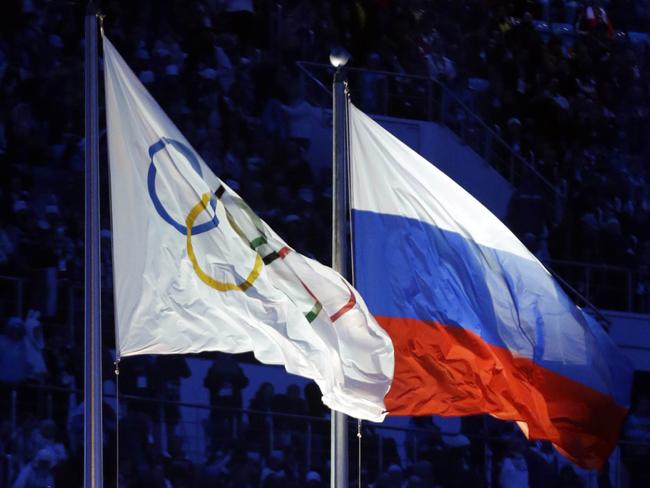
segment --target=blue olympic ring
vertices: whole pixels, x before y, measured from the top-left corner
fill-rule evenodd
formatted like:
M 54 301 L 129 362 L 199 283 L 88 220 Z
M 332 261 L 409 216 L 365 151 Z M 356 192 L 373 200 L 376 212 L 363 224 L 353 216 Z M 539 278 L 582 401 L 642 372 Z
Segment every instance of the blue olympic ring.
M 156 192 L 155 182 L 157 171 L 154 161 L 154 155 L 168 144 L 172 146 L 184 156 L 199 176 L 202 176 L 201 166 L 194 153 L 189 147 L 175 140 L 163 137 L 157 142 L 151 145 L 148 151 L 150 159 L 147 182 L 148 192 L 154 206 L 161 218 L 168 223 L 183 235 L 187 236 L 187 228 L 173 219 L 165 209 Z M 192 235 L 196 235 L 210 230 L 215 228 L 219 225 L 219 221 L 215 214 L 213 218 L 209 221 L 192 228 Z M 213 195 L 210 199 L 210 205 L 214 212 L 216 206 L 216 199 Z

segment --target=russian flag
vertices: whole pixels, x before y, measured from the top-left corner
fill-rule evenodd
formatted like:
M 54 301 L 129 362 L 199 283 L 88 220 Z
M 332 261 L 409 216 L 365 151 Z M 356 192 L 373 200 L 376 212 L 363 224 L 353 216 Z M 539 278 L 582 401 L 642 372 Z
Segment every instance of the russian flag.
M 351 195 L 355 285 L 365 299 L 370 310 L 394 343 L 395 365 L 393 381 L 384 403 L 391 415 L 431 415 L 456 416 L 486 413 L 501 419 L 516 421 L 529 438 L 549 440 L 573 462 L 588 468 L 601 468 L 617 442 L 628 406 L 632 368 L 601 327 L 573 304 L 547 270 L 503 224 L 460 186 L 352 105 L 350 115 Z

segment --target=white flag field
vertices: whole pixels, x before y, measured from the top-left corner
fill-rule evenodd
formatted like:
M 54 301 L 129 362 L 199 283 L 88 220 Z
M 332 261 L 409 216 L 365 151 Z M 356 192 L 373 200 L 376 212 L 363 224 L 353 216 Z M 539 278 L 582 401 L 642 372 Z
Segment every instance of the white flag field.
M 374 321 L 360 295 L 335 271 L 294 251 L 210 170 L 146 90 L 110 42 L 104 36 L 105 89 L 110 170 L 117 341 L 119 355 L 195 353 L 203 351 L 251 352 L 263 363 L 284 365 L 288 372 L 315 380 L 321 390 L 325 405 L 357 418 L 379 421 L 385 416 L 384 397 L 390 386 L 394 367 L 393 346 L 385 331 Z

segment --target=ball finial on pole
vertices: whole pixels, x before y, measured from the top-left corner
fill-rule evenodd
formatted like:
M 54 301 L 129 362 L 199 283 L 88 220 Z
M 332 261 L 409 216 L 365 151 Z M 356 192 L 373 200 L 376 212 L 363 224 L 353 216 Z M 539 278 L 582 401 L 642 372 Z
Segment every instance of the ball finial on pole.
M 344 66 L 348 63 L 351 58 L 350 52 L 341 47 L 337 47 L 330 50 L 329 60 L 332 66 L 338 69 Z

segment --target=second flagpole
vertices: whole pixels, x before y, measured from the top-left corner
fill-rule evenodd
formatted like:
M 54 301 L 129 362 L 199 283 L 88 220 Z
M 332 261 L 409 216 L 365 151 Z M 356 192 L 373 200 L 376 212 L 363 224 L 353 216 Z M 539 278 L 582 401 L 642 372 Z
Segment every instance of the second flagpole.
M 347 53 L 341 51 L 331 55 L 330 60 L 336 69 L 333 82 L 333 148 L 332 237 L 332 267 L 344 277 L 349 280 L 348 259 L 349 251 L 347 229 L 347 213 L 348 209 L 347 180 L 349 159 L 348 154 L 348 118 L 346 84 L 345 76 L 342 70 L 348 59 Z M 332 409 L 331 416 L 331 441 L 330 484 L 332 488 L 347 488 L 349 471 L 348 452 L 348 419 L 346 415 Z

